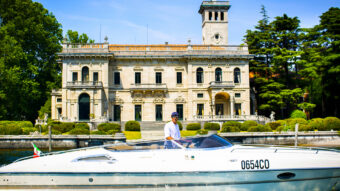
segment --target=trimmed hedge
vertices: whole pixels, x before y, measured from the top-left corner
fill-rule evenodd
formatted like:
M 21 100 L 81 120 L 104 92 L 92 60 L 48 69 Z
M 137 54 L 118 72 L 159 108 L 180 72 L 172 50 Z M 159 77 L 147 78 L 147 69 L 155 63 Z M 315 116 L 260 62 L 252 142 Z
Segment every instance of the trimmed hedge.
M 197 134 L 202 135 L 207 135 L 208 133 L 208 131 L 204 129 L 201 129 L 197 131 Z
M 219 131 L 220 129 L 220 125 L 217 123 L 208 123 L 210 122 L 204 124 L 204 129 L 207 130 L 214 130 Z
M 86 129 L 88 129 L 88 131 L 90 127 L 89 126 L 87 123 L 76 123 L 75 126 L 75 128 Z
M 336 117 L 326 117 L 325 119 L 324 117 L 324 121 L 323 119 L 325 127 L 327 127 L 328 130 L 340 130 L 340 119 Z
M 259 125 L 257 126 L 253 126 L 248 129 L 248 132 L 272 132 L 272 130 L 269 126 Z
M 66 122 L 53 121 L 47 124 L 50 125 L 53 131 L 54 130 L 59 131 L 59 132 L 64 133 L 68 132 L 75 128 L 76 123 Z M 48 127 L 47 130 L 48 132 Z
M 179 130 L 182 131 L 183 130 L 183 126 L 181 122 L 179 121 L 177 121 L 178 127 L 179 125 Z
M 265 125 L 268 126 L 273 130 L 276 130 L 280 125 L 281 127 L 281 123 L 277 121 L 273 122 L 270 122 Z
M 89 135 L 90 133 L 89 129 L 86 129 L 81 127 L 79 128 L 75 128 L 69 131 L 67 134 L 72 135 Z
M 201 128 L 201 124 L 199 123 L 189 123 L 188 125 L 187 123 L 186 130 L 200 130 Z
M 0 134 L 3 135 L 20 135 L 24 133 L 23 128 L 25 128 L 25 133 L 28 133 L 29 135 L 29 129 L 33 130 L 33 124 L 29 121 L 0 121 Z
M 241 124 L 240 129 L 242 131 L 248 131 L 249 128 L 253 126 L 257 126 L 258 125 L 256 121 L 248 120 L 250 121 L 245 121 Z
M 140 131 L 140 123 L 137 121 L 128 121 L 125 125 L 125 131 Z
M 228 121 L 224 123 L 223 123 L 221 132 L 240 132 L 241 123 L 240 122 L 232 121 Z
M 300 118 L 307 119 L 307 118 L 306 114 L 302 111 L 297 109 L 298 110 L 295 110 L 291 113 L 290 118 Z
M 116 123 L 102 123 L 100 124 L 99 124 L 97 128 L 98 128 L 99 131 L 103 131 L 107 133 L 108 132 L 110 131 L 121 132 L 121 128 L 120 124 Z
M 107 133 L 103 131 L 95 130 L 97 131 L 91 131 L 91 134 L 94 135 L 106 135 Z

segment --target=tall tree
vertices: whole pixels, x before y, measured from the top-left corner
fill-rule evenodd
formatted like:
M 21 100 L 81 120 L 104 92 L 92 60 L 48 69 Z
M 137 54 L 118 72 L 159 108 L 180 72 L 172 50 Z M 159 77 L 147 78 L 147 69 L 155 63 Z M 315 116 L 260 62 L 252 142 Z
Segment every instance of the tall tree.
M 300 30 L 299 25 L 299 21 L 296 17 L 292 18 L 288 17 L 285 13 L 282 17 L 276 17 L 274 21 L 270 22 L 264 6 L 261 9 L 262 18 L 255 27 L 255 30 L 248 30 L 246 36 L 246 41 L 249 47 L 249 53 L 254 54 L 254 58 L 250 63 L 250 72 L 254 74 L 254 77 L 251 81 L 251 87 L 254 91 L 257 99 L 257 105 L 259 110 L 259 114 L 269 115 L 274 110 L 277 114 L 281 113 L 281 117 L 285 117 L 289 116 L 290 112 L 296 108 L 300 98 L 302 95 L 302 90 L 298 86 L 296 78 L 297 78 L 297 59 L 301 53 L 298 51 L 299 39 L 299 34 Z
M 37 116 L 37 112 L 47 99 L 50 94 L 51 89 L 60 86 L 57 79 L 60 74 L 60 66 L 56 63 L 57 53 L 61 51 L 62 30 L 60 25 L 54 16 L 39 3 L 28 0 L 0 0 L 0 16 L 1 20 L 0 35 L 0 119 L 15 120 L 29 120 L 33 121 Z
M 316 111 L 322 111 L 315 115 L 327 116 L 330 115 L 339 117 L 340 115 L 339 109 L 340 105 L 340 95 L 337 89 L 340 85 L 340 9 L 332 7 L 320 16 L 320 24 L 310 29 L 305 29 L 305 33 L 302 34 L 303 44 L 303 51 L 301 63 L 304 67 L 300 72 L 303 77 L 311 81 L 308 86 L 312 101 L 317 104 Z
M 81 43 L 83 44 L 88 43 L 92 43 L 96 42 L 94 40 L 89 38 L 87 35 L 87 34 L 84 33 L 79 36 L 77 31 L 68 30 L 66 36 L 65 35 L 66 40 L 70 43 Z

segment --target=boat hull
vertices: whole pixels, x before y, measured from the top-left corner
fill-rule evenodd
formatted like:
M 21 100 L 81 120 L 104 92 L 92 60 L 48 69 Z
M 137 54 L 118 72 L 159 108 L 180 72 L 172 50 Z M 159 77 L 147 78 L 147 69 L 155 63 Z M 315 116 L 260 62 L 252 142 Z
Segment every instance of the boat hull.
M 110 173 L 64 173 L 60 172 L 56 173 L 19 173 L 0 173 L 0 189 L 56 189 L 60 190 L 65 189 L 79 190 L 86 189 L 103 189 L 111 190 L 115 189 L 124 190 L 189 190 L 245 190 L 243 191 L 252 190 L 340 190 L 340 169 L 293 169 L 289 170 L 244 171 L 207 172 L 172 172 L 134 173 L 120 172 Z

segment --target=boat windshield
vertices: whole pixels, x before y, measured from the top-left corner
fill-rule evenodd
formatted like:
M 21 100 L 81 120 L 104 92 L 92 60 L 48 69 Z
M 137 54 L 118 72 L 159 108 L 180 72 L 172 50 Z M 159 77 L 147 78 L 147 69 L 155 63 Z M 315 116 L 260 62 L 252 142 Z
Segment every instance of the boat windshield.
M 191 137 L 178 140 L 174 140 L 154 141 L 141 142 L 135 143 L 131 143 L 117 144 L 104 147 L 105 149 L 113 151 L 117 151 L 138 150 L 143 150 L 166 149 L 204 149 L 208 148 L 229 147 L 233 145 L 227 140 L 217 135 L 211 135 L 209 136 Z

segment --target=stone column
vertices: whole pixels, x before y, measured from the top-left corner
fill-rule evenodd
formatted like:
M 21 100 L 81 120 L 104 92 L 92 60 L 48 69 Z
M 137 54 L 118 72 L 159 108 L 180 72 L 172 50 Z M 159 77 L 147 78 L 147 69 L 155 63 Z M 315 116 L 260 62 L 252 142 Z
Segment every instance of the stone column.
M 231 108 L 230 106 L 231 110 L 231 115 L 233 118 L 234 114 L 234 99 L 231 95 L 230 97 L 230 101 L 231 105 L 230 104 Z

